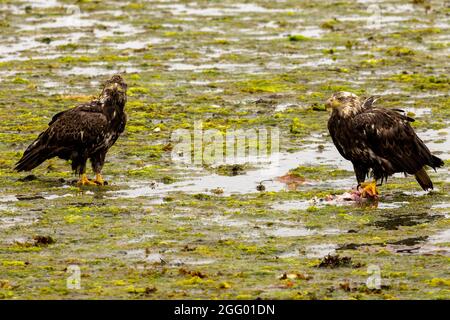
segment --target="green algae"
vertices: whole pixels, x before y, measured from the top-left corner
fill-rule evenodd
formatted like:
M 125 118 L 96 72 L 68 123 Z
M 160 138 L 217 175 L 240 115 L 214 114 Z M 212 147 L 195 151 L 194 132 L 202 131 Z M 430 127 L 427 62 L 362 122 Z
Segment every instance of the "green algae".
M 78 1 L 82 11 L 97 21 L 95 29 L 109 34 L 103 37 L 92 37 L 94 27 L 72 27 L 86 36 L 72 42 L 57 42 L 70 28 L 37 29 L 32 31 L 13 29 L 27 18 L 53 19 L 64 15 L 64 7 L 46 8 L 30 7 L 18 14 L 10 14 L 0 25 L 4 36 L 37 37 L 37 42 L 46 49 L 31 48 L 19 53 L 20 59 L 0 62 L 3 80 L 0 84 L 0 186 L 3 196 L 36 197 L 32 200 L 0 202 L 0 218 L 17 219 L 16 224 L 2 230 L 0 249 L 0 297 L 7 299 L 77 298 L 160 299 L 222 298 L 227 299 L 437 299 L 448 298 L 448 256 L 437 251 L 404 253 L 393 243 L 416 237 L 427 240 L 449 228 L 448 209 L 432 206 L 448 203 L 448 173 L 444 170 L 430 173 L 436 190 L 426 195 L 413 194 L 420 190 L 413 177 L 391 179 L 381 187 L 382 197 L 378 205 L 344 206 L 312 203 L 306 208 L 286 211 L 272 208 L 278 202 L 309 201 L 348 191 L 352 186 L 301 187 L 297 190 L 265 191 L 240 194 L 168 192 L 159 202 L 150 196 L 123 198 L 116 193 L 134 189 L 134 184 L 148 186 L 154 181 L 171 186 L 180 181 L 188 183 L 197 173 L 178 168 L 171 160 L 171 133 L 177 129 L 193 129 L 195 120 L 203 119 L 203 128 L 225 131 L 232 128 L 277 127 L 282 132 L 282 152 L 308 148 L 310 135 L 323 135 L 322 144 L 330 141 L 326 132 L 327 113 L 321 111 L 325 99 L 334 91 L 343 90 L 365 95 L 383 94 L 379 104 L 390 108 L 429 107 L 433 116 L 419 116 L 414 124 L 417 130 L 448 128 L 449 109 L 448 90 L 446 29 L 432 24 L 447 17 L 439 8 L 424 16 L 420 11 L 404 13 L 409 19 L 380 30 L 371 29 L 360 21 L 351 21 L 352 14 L 367 18 L 366 8 L 347 2 L 257 2 L 266 10 L 256 14 L 243 12 L 189 19 L 172 14 L 170 7 L 149 12 L 147 3 L 133 2 L 119 6 L 121 18 L 104 11 L 104 5 L 95 1 Z M 54 159 L 34 170 L 35 181 L 17 181 L 26 175 L 11 171 L 24 149 L 47 125 L 52 115 L 98 95 L 98 84 L 111 73 L 128 69 L 124 76 L 129 84 L 128 128 L 108 154 L 104 174 L 109 183 L 107 187 L 80 188 L 72 186 L 68 163 Z M 316 267 L 323 257 L 312 256 L 314 247 L 329 244 L 342 248 L 338 253 L 362 264 L 361 268 L 320 269 Z M 352 173 L 331 165 L 303 165 L 293 169 L 293 173 L 310 180 L 352 178 Z M 369 290 L 365 284 L 370 264 L 380 266 L 383 286 L 378 290 Z M 69 290 L 66 285 L 69 264 L 80 266 L 81 290 Z M 232 178 L 234 174 L 252 172 L 253 167 L 236 168 L 232 165 L 209 170 Z M 272 236 L 278 230 L 297 231 L 301 226 L 313 231 L 309 235 Z M 45 246 L 29 246 L 36 235 L 54 238 L 56 242 Z M 147 44 L 143 47 L 118 49 L 119 45 L 126 46 L 131 34 Z M 225 8 L 235 2 L 217 3 L 199 1 L 201 5 Z M 127 31 L 112 30 L 107 21 L 122 22 Z M 177 62 L 188 64 L 187 70 L 170 69 Z M 277 111 L 277 106 L 291 102 L 293 107 Z M 383 203 L 402 205 L 383 208 Z M 283 280 L 282 274 L 297 276 Z M 447 249 L 448 245 L 441 243 L 437 247 Z
M 322 179 L 324 175 L 335 178 L 343 177 L 347 177 L 353 175 L 353 172 L 346 171 L 341 169 L 331 168 L 327 166 L 301 166 L 289 171 L 290 174 L 300 178 L 311 179 L 318 179 L 318 180 Z

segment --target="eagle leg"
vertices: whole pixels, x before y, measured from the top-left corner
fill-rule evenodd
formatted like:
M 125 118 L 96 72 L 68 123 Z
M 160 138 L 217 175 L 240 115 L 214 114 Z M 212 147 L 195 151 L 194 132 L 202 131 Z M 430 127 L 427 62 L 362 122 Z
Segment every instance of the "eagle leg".
M 92 168 L 96 176 L 95 180 L 93 182 L 98 185 L 102 186 L 107 184 L 103 179 L 101 172 L 105 159 L 106 152 L 99 152 L 91 156 L 90 160 L 92 165 Z
M 378 198 L 379 192 L 377 188 L 377 183 L 375 179 L 373 182 L 365 182 L 360 184 L 360 186 L 362 189 L 361 193 L 361 197 L 366 198 Z
M 86 174 L 82 174 L 80 177 L 80 179 L 77 183 L 77 185 L 81 186 L 92 185 L 97 185 L 96 183 L 88 179 Z

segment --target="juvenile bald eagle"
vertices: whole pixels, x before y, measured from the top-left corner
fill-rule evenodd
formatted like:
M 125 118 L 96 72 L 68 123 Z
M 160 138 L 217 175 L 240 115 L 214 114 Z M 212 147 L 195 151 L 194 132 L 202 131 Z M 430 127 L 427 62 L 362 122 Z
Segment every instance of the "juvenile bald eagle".
M 424 143 L 416 134 L 410 124 L 415 120 L 405 115 L 402 110 L 396 109 L 392 110 L 374 106 L 375 96 L 364 100 L 356 95 L 348 92 L 336 92 L 326 102 L 326 107 L 333 109 L 328 122 L 328 128 L 333 141 L 340 154 L 346 159 L 352 162 L 359 188 L 371 172 L 375 180 L 374 183 L 364 184 L 363 194 L 374 196 L 378 194 L 375 182 L 379 179 L 381 183 L 391 175 L 398 172 L 415 175 L 416 180 L 424 190 L 433 189 L 433 184 L 425 170 L 425 165 L 433 168 L 440 167 L 444 164 L 442 160 L 432 154 Z
M 71 160 L 72 170 L 81 176 L 78 185 L 103 185 L 104 181 L 101 175 L 101 171 L 104 164 L 106 154 L 110 147 L 115 143 L 119 136 L 124 130 L 126 123 L 126 116 L 124 109 L 127 98 L 126 94 L 127 86 L 123 79 L 120 75 L 114 75 L 104 83 L 102 92 L 99 97 L 87 103 L 79 105 L 73 108 L 56 114 L 49 123 L 49 127 L 43 132 L 36 139 L 25 151 L 22 158 L 16 163 L 15 170 L 19 171 L 30 171 L 48 159 L 55 157 L 67 160 Z M 86 163 L 89 158 L 96 176 L 94 181 L 89 180 L 86 175 Z

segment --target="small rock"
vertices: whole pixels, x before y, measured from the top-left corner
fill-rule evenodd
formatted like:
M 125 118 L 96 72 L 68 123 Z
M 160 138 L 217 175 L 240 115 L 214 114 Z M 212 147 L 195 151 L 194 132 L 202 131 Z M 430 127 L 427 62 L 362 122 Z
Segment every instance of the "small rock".
M 212 193 L 217 195 L 225 193 L 224 192 L 224 190 L 222 188 L 218 187 L 214 189 L 211 189 L 211 191 Z
M 346 257 L 348 256 L 341 257 L 338 255 L 333 255 L 327 254 L 329 255 L 325 256 L 318 266 L 320 268 L 330 268 L 347 267 L 351 267 L 352 265 L 351 257 Z
M 33 237 L 34 243 L 35 246 L 48 245 L 55 243 L 55 240 L 50 236 L 45 236 L 37 235 Z
M 261 182 L 260 184 L 258 184 L 256 188 L 258 192 L 259 191 L 265 191 L 266 188 L 265 187 Z
M 157 289 L 156 287 L 146 287 L 145 290 L 145 294 L 148 294 L 146 295 L 154 293 L 158 290 Z
M 32 200 L 44 199 L 44 197 L 40 195 L 29 195 L 31 196 L 25 195 L 16 195 L 16 197 L 19 201 Z

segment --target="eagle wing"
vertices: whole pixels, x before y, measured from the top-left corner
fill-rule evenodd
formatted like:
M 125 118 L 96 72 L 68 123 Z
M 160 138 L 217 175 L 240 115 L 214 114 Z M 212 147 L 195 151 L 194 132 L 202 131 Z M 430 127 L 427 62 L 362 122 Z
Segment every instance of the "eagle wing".
M 16 169 L 20 171 L 25 170 L 30 170 L 38 165 L 47 159 L 58 156 L 64 159 L 69 159 L 72 152 L 87 151 L 93 152 L 96 149 L 101 148 L 105 142 L 105 134 L 108 123 L 106 116 L 101 111 L 100 106 L 89 104 L 85 104 L 59 113 L 54 116 L 50 122 L 48 128 L 38 136 L 36 140 L 26 149 L 23 156 L 16 165 Z
M 54 120 L 46 131 L 48 147 L 49 146 L 60 148 L 63 147 L 67 148 L 75 145 L 84 146 L 93 146 L 100 142 L 103 137 L 103 133 L 109 122 L 103 113 L 92 110 L 84 110 L 81 108 L 75 108 L 65 112 Z
M 374 107 L 366 110 L 353 118 L 351 125 L 357 134 L 356 145 L 352 158 L 360 158 L 361 162 L 368 163 L 377 164 L 384 172 L 382 176 L 386 176 L 397 172 L 403 172 L 414 174 L 424 166 L 430 163 L 432 155 L 421 139 L 416 134 L 410 124 L 414 120 L 395 111 Z
M 62 111 L 54 115 L 48 125 L 50 126 L 51 125 L 58 119 L 63 115 L 68 112 L 78 111 L 91 112 L 98 113 L 102 111 L 100 102 L 97 100 L 91 100 L 93 101 L 87 103 L 79 105 L 74 108 Z

